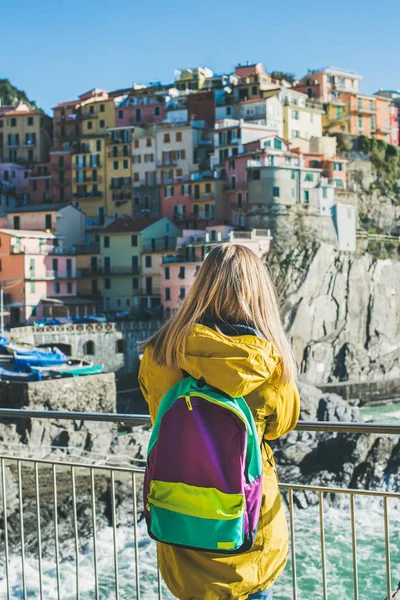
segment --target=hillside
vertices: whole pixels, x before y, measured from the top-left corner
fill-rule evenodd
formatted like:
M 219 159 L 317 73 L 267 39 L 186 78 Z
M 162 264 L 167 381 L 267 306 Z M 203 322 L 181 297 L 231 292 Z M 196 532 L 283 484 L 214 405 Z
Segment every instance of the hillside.
M 23 102 L 28 104 L 33 108 L 37 108 L 35 101 L 29 99 L 25 92 L 12 85 L 8 79 L 0 79 L 0 106 L 14 105 Z

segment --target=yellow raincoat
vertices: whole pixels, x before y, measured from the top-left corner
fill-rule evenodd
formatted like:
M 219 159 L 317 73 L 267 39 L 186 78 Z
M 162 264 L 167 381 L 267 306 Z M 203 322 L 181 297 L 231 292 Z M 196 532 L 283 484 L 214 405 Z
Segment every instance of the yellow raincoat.
M 196 324 L 188 340 L 186 353 L 180 357 L 179 369 L 175 370 L 155 364 L 149 347 L 145 350 L 139 373 L 139 383 L 149 406 L 150 413 L 153 424 L 161 400 L 165 393 L 182 378 L 182 369 L 197 379 L 203 376 L 207 383 L 218 388 L 233 397 L 244 396 L 253 414 L 260 439 L 273 440 L 285 434 L 295 427 L 299 416 L 299 397 L 295 383 L 284 384 L 280 382 L 280 357 L 270 342 L 253 335 L 243 335 L 228 337 L 204 325 Z M 190 550 L 159 543 L 158 548 L 161 573 L 170 591 L 181 600 L 245 600 L 250 594 L 270 588 L 282 572 L 286 563 L 288 547 L 288 533 L 283 507 L 280 496 L 272 452 L 268 445 L 264 443 L 263 456 L 263 496 L 259 528 L 255 543 L 251 550 L 242 554 L 229 556 Z

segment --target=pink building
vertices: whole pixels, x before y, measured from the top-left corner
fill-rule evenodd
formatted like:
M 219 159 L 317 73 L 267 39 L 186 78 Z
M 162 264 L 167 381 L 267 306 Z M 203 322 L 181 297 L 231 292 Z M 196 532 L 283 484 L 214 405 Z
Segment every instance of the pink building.
M 12 163 L 0 163 L 0 182 L 3 183 L 3 187 L 8 188 L 10 192 L 14 194 L 17 199 L 22 201 L 27 198 L 29 181 L 28 181 L 30 170 L 20 164 Z
M 15 325 L 27 323 L 47 317 L 66 318 L 92 309 L 92 301 L 76 298 L 76 256 L 63 252 L 62 239 L 50 233 L 42 231 L 16 231 L 4 229 L 0 229 L 0 282 L 5 294 L 5 306 L 10 315 L 10 324 Z
M 72 201 L 72 157 L 70 151 L 54 151 L 50 153 L 50 166 L 52 182 L 52 197 L 53 201 L 63 203 Z
M 38 164 L 33 167 L 28 178 L 28 192 L 30 205 L 39 205 L 51 201 L 52 197 L 52 178 L 49 164 Z
M 117 127 L 124 127 L 136 125 L 141 125 L 155 123 L 159 123 L 165 120 L 166 116 L 166 111 L 165 106 L 166 102 L 166 98 L 165 94 L 157 94 L 146 88 L 142 90 L 134 91 L 124 97 L 115 105 L 115 123 Z
M 164 316 L 168 317 L 172 311 L 176 310 L 188 294 L 203 260 L 213 245 L 223 242 L 237 243 L 248 247 L 261 257 L 270 251 L 271 236 L 269 230 L 233 231 L 232 226 L 222 225 L 207 227 L 203 230 L 184 230 L 182 236 L 177 241 L 177 249 L 175 254 L 167 255 L 162 258 L 161 271 L 161 301 L 164 311 Z

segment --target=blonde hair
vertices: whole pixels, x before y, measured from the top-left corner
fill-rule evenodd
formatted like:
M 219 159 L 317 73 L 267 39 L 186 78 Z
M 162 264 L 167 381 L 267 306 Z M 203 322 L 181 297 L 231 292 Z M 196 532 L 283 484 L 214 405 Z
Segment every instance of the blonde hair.
M 197 274 L 192 288 L 184 301 L 160 330 L 142 344 L 141 349 L 151 346 L 154 358 L 157 363 L 172 368 L 177 368 L 179 352 L 185 352 L 187 339 L 194 325 L 202 318 L 215 322 L 217 330 L 222 333 L 218 328 L 218 322 L 248 325 L 258 330 L 263 337 L 271 342 L 281 356 L 282 365 L 282 382 L 288 382 L 296 378 L 296 368 L 292 350 L 284 331 L 280 316 L 274 287 L 265 265 L 251 249 L 238 244 L 225 243 L 214 246 L 206 256 Z

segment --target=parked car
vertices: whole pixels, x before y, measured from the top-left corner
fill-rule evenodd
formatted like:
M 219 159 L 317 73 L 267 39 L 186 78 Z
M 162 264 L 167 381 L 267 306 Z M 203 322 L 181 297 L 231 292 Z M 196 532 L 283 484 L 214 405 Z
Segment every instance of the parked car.
M 37 327 L 51 326 L 56 325 L 60 325 L 60 321 L 58 319 L 52 318 L 45 318 L 40 321 L 38 321 L 34 322 L 34 326 Z
M 107 318 L 104 314 L 100 314 L 101 313 L 84 317 L 85 321 L 85 322 L 100 323 L 105 323 L 107 322 Z

